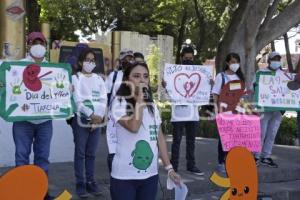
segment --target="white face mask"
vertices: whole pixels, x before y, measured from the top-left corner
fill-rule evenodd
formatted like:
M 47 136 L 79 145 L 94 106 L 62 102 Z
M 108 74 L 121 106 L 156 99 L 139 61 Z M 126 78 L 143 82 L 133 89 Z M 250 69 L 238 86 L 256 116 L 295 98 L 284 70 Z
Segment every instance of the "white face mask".
M 91 73 L 96 66 L 97 65 L 93 62 L 83 62 L 83 68 L 85 72 L 90 73 Z
M 31 46 L 30 51 L 30 53 L 33 57 L 38 58 L 43 58 L 45 56 L 46 50 L 46 48 L 42 45 L 39 44 Z
M 270 68 L 274 69 L 275 70 L 276 70 L 281 67 L 281 62 L 279 61 L 271 61 L 270 64 Z
M 230 64 L 229 67 L 229 69 L 233 71 L 233 72 L 237 72 L 238 68 L 239 70 L 240 64 L 238 63 L 233 63 L 235 64 Z

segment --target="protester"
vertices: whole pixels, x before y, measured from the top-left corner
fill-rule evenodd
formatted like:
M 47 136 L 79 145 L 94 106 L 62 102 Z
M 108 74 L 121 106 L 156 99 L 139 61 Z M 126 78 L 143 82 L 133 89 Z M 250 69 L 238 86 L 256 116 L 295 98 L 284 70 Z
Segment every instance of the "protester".
M 108 107 L 110 107 L 112 101 L 115 96 L 116 92 L 119 88 L 122 81 L 123 76 L 123 72 L 127 67 L 131 63 L 134 61 L 134 55 L 132 50 L 126 49 L 124 49 L 120 51 L 119 59 L 119 63 L 118 70 L 111 72 L 105 82 L 108 95 Z M 108 117 L 106 133 L 108 147 L 108 151 L 109 153 L 107 157 L 107 162 L 109 170 L 111 173 L 111 168 L 112 160 L 114 156 L 115 152 L 116 139 L 116 135 L 115 130 L 114 123 L 111 119 L 109 111 L 108 113 Z
M 180 176 L 174 171 L 169 159 L 165 140 L 160 127 L 161 121 L 158 110 L 152 99 L 152 94 L 150 90 L 149 73 L 148 65 L 138 62 L 128 67 L 124 70 L 123 82 L 117 92 L 117 97 L 113 100 L 112 107 L 112 113 L 113 119 L 116 123 L 116 135 L 118 143 L 116 144 L 115 154 L 112 165 L 111 180 L 111 194 L 112 200 L 121 200 L 126 199 L 135 200 L 154 200 L 157 192 L 158 178 L 158 151 L 165 167 L 168 172 L 168 176 L 177 184 L 180 184 Z
M 173 131 L 173 139 L 171 151 L 172 152 L 171 157 L 171 162 L 176 172 L 178 171 L 179 161 L 180 145 L 183 133 L 185 128 L 186 140 L 186 147 L 187 171 L 188 171 L 197 175 L 205 175 L 202 171 L 196 167 L 195 160 L 195 140 L 196 134 L 199 129 L 199 106 L 188 104 L 183 105 L 172 105 L 172 113 L 171 120 Z M 194 49 L 188 46 L 181 49 L 181 64 L 186 65 L 193 65 L 194 57 Z M 164 79 L 161 84 L 165 88 L 167 84 Z
M 274 162 L 272 158 L 271 159 L 273 145 L 279 128 L 282 120 L 283 111 L 271 111 L 269 112 L 265 112 L 261 113 L 261 141 L 262 149 L 261 153 L 255 153 L 255 158 L 258 166 L 260 164 L 274 168 L 278 168 L 278 165 Z M 258 70 L 260 71 L 264 71 L 275 72 L 278 70 L 282 70 L 281 55 L 277 52 L 271 52 L 268 57 L 268 67 L 264 69 Z
M 224 66 L 223 71 L 216 76 L 214 86 L 213 84 L 212 92 L 214 100 L 215 105 L 217 105 L 217 113 L 223 112 L 222 111 L 220 107 L 219 96 L 222 90 L 224 89 L 223 86 L 230 81 L 238 80 L 245 81 L 245 80 L 240 64 L 240 57 L 238 54 L 234 53 L 229 53 L 226 57 L 225 61 L 224 62 Z M 227 152 L 224 152 L 222 146 L 220 139 L 219 138 L 218 147 L 218 166 L 217 170 L 220 172 L 225 173 L 225 167 L 224 163 L 225 161 L 225 157 Z
M 101 194 L 101 191 L 96 182 L 94 177 L 95 161 L 96 153 L 100 135 L 100 129 L 99 125 L 103 123 L 103 119 L 106 111 L 107 96 L 104 80 L 98 75 L 92 72 L 96 65 L 96 56 L 93 50 L 89 49 L 85 49 L 78 58 L 78 72 L 72 76 L 72 82 L 74 86 L 74 97 L 77 112 L 71 122 L 74 138 L 75 147 L 74 164 L 76 183 L 76 192 L 79 197 L 84 198 L 89 196 L 88 193 L 95 195 Z M 85 178 L 84 175 L 84 170 L 85 172 Z
M 19 121 L 13 123 L 13 137 L 15 145 L 15 160 L 16 166 L 26 165 L 30 164 L 30 155 L 32 146 L 33 144 L 34 160 L 34 165 L 41 167 L 48 175 L 49 163 L 50 145 L 53 133 L 52 120 L 34 120 L 30 121 Z M 31 32 L 27 38 L 27 45 L 28 53 L 27 57 L 20 61 L 26 61 L 33 62 L 39 64 L 43 62 L 47 62 L 45 58 L 46 50 L 46 40 L 44 36 L 41 32 Z M 47 193 L 45 197 L 46 200 L 54 198 Z
M 137 62 L 145 62 L 144 55 L 143 54 L 139 52 L 135 52 L 134 55 L 134 60 Z

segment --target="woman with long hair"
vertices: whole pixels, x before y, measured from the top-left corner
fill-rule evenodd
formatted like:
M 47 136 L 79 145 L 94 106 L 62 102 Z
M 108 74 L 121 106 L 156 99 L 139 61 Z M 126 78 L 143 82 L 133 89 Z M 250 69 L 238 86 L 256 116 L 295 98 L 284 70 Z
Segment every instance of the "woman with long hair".
M 125 199 L 136 200 L 154 200 L 157 192 L 158 180 L 158 152 L 167 171 L 168 175 L 176 184 L 180 184 L 181 179 L 179 175 L 174 171 L 169 159 L 165 140 L 160 126 L 161 122 L 158 109 L 152 99 L 152 94 L 150 90 L 149 71 L 148 66 L 144 63 L 137 62 L 129 66 L 125 69 L 122 84 L 117 92 L 117 96 L 113 101 L 111 109 L 112 116 L 114 120 L 116 129 L 117 137 L 116 153 L 113 159 L 111 177 L 111 195 L 113 200 L 121 200 Z
M 240 56 L 236 53 L 229 53 L 226 57 L 224 63 L 223 71 L 219 73 L 216 77 L 214 85 L 212 89 L 212 92 L 214 100 L 215 105 L 218 105 L 218 112 L 221 112 L 221 108 L 219 106 L 220 102 L 219 101 L 219 96 L 222 90 L 224 85 L 230 81 L 238 80 L 245 81 L 244 75 L 241 69 L 240 62 Z M 226 153 L 228 153 L 223 151 L 221 142 L 219 139 L 218 150 L 218 163 L 219 163 L 218 167 L 218 171 L 224 173 L 225 173 L 225 165 L 224 165 L 226 154 Z

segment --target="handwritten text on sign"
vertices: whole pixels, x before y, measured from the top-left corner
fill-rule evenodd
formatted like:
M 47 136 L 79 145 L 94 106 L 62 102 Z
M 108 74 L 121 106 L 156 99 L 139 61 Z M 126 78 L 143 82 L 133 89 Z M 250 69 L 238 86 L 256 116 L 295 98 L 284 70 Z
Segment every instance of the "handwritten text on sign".
M 5 99 L 5 105 L 1 104 L 1 105 L 6 111 L 2 114 L 3 118 L 9 121 L 14 121 L 38 119 L 65 118 L 72 114 L 72 110 L 70 86 L 70 67 L 63 64 L 57 64 L 45 63 L 39 65 L 32 63 L 16 62 L 14 63 L 3 63 L 2 65 L 4 68 L 9 66 L 8 70 L 1 70 L 2 75 L 2 79 L 5 78 L 6 85 L 5 90 L 5 98 L 2 94 L 3 99 Z
M 260 125 L 260 119 L 258 116 L 252 115 L 227 114 L 218 114 L 216 118 L 218 129 L 220 135 L 223 148 L 224 151 L 228 151 L 232 148 L 237 146 L 246 147 L 249 151 L 256 152 L 261 152 Z
M 176 104 L 184 104 L 188 103 L 200 105 L 205 105 L 209 103 L 210 91 L 211 89 L 210 80 L 212 77 L 212 66 L 188 65 L 184 65 L 166 64 L 164 71 L 164 79 L 167 84 L 166 88 L 172 102 Z
M 256 74 L 256 78 L 258 85 L 256 89 L 256 99 L 258 107 L 264 107 L 265 110 L 300 110 L 300 88 L 295 88 L 292 90 L 288 87 L 291 82 L 293 85 L 295 74 L 288 73 L 281 70 L 277 70 L 276 72 L 259 72 Z

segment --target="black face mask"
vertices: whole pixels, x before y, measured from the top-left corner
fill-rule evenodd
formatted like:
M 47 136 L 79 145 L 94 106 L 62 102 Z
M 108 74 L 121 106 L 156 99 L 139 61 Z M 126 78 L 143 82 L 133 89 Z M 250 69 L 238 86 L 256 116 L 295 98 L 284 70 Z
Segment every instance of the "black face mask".
M 182 63 L 184 65 L 193 65 L 195 63 L 191 60 L 183 60 Z

